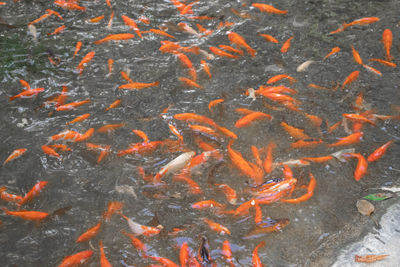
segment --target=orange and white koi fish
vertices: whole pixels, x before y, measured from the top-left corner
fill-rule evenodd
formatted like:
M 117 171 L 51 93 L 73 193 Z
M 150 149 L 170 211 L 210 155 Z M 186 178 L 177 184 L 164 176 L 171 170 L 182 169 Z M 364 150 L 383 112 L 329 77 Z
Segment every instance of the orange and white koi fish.
M 60 156 L 54 149 L 46 145 L 44 145 L 41 147 L 43 152 L 49 155 L 59 158 Z
M 253 121 L 263 119 L 267 119 L 271 120 L 272 118 L 272 116 L 268 114 L 261 112 L 253 112 L 251 113 L 246 115 L 241 118 L 237 121 L 236 120 L 235 127 L 237 128 L 241 128 L 247 126 L 253 122 Z
M 271 5 L 259 3 L 253 3 L 252 6 L 257 8 L 262 12 L 264 12 L 274 14 L 287 14 L 288 11 L 286 10 L 280 10 L 276 8 Z
M 163 166 L 153 179 L 157 182 L 160 182 L 161 178 L 165 175 L 166 175 L 170 173 L 174 173 L 180 170 L 185 167 L 186 164 L 192 159 L 195 154 L 194 150 L 189 152 L 187 152 L 183 153 L 171 161 L 167 164 Z
M 107 25 L 107 29 L 110 29 L 111 30 L 114 17 L 115 14 L 114 11 L 112 11 L 110 17 L 110 18 Z
M 283 44 L 280 51 L 283 53 L 289 52 L 288 51 L 291 45 L 291 40 L 295 37 L 293 36 L 292 36 L 286 40 Z
M 380 20 L 378 17 L 366 17 L 364 18 L 358 19 L 351 22 L 347 24 L 343 24 L 343 27 L 346 28 L 356 25 L 368 25 L 376 22 Z
M 87 231 L 82 234 L 77 238 L 76 243 L 78 243 L 85 242 L 90 240 L 98 234 L 101 228 L 102 223 L 101 221 L 93 227 L 89 228 Z
M 344 156 L 342 157 L 354 157 L 358 159 L 358 163 L 355 170 L 354 175 L 355 180 L 358 181 L 365 175 L 367 171 L 368 163 L 367 161 L 361 154 L 357 153 L 347 153 L 342 155 Z
M 358 77 L 360 73 L 360 71 L 353 71 L 353 72 L 349 74 L 349 75 L 345 80 L 342 85 L 342 89 L 344 89 L 345 86 L 350 84 L 356 80 L 357 80 Z
M 147 236 L 151 236 L 159 234 L 162 228 L 164 228 L 160 225 L 159 227 L 154 227 L 142 225 L 133 221 L 132 220 L 121 213 L 119 213 L 127 222 L 132 232 L 137 236 L 142 235 Z
M 364 64 L 362 66 L 369 72 L 370 72 L 379 76 L 382 76 L 382 73 L 378 70 L 368 65 Z
M 109 202 L 108 205 L 107 210 L 103 215 L 103 219 L 104 217 L 105 222 L 109 222 L 110 221 L 113 214 L 115 213 L 119 213 L 122 209 L 124 205 L 124 203 L 120 202 Z
M 121 231 L 122 234 L 130 238 L 132 244 L 138 251 L 142 253 L 143 256 L 145 256 L 147 252 L 147 248 L 145 244 L 138 238 L 133 234 L 123 231 Z
M 324 60 L 333 55 L 338 53 L 341 50 L 340 47 L 334 47 L 324 58 Z
M 9 101 L 12 101 L 18 98 L 31 98 L 36 95 L 44 91 L 46 89 L 42 88 L 33 88 L 35 89 L 30 89 L 23 91 L 15 96 L 9 97 Z
M 368 162 L 373 162 L 379 160 L 385 153 L 389 146 L 393 144 L 394 141 L 392 140 L 377 148 L 373 153 L 370 154 L 368 158 L 367 157 Z
M 382 41 L 385 51 L 386 55 L 385 55 L 387 60 L 390 61 L 394 60 L 390 53 L 391 48 L 392 44 L 392 40 L 393 38 L 392 33 L 390 29 L 385 29 L 382 35 Z
M 107 111 L 111 109 L 115 108 L 119 106 L 121 102 L 122 101 L 118 99 L 116 100 L 112 103 L 109 105 L 110 106 L 106 108 L 105 111 Z
M 231 43 L 233 43 L 240 47 L 244 47 L 249 54 L 253 57 L 255 57 L 256 53 L 256 51 L 248 45 L 244 38 L 238 34 L 234 32 L 228 32 L 228 37 Z
M 357 64 L 363 65 L 363 61 L 362 61 L 361 57 L 358 52 L 354 47 L 352 44 L 352 54 L 354 59 Z
M 15 216 L 25 220 L 36 221 L 41 221 L 48 217 L 49 215 L 49 213 L 36 211 L 29 211 L 25 210 L 15 211 L 10 211 L 4 207 L 2 208 L 7 215 Z
M 138 38 L 139 36 L 142 40 L 143 38 L 139 29 L 135 21 L 129 17 L 125 15 L 122 15 L 121 17 L 123 20 L 125 24 L 126 25 L 132 28 L 138 36 Z
M 119 89 L 136 90 L 140 90 L 145 88 L 158 86 L 160 84 L 157 80 L 156 82 L 148 83 L 131 83 L 122 85 L 118 87 Z
M 195 30 L 187 24 L 183 22 L 179 22 L 181 23 L 178 23 L 178 27 L 183 31 L 191 34 L 194 35 L 199 38 L 202 36 Z
M 252 266 L 255 267 L 263 267 L 263 265 L 258 254 L 258 250 L 263 247 L 265 246 L 265 241 L 261 241 L 254 249 L 252 255 Z
M 5 192 L 8 189 L 4 186 L 2 187 L 0 187 L 0 198 L 5 201 L 9 202 L 13 202 L 18 203 L 23 199 L 23 197 L 18 195 L 12 194 Z
M 17 149 L 12 152 L 7 158 L 4 162 L 3 165 L 3 166 L 9 162 L 23 155 L 27 150 L 28 149 L 22 148 L 21 149 Z
M 56 111 L 65 111 L 72 110 L 83 105 L 90 103 L 90 99 L 86 99 L 81 101 L 73 102 L 58 106 L 56 109 Z
M 78 70 L 80 71 L 80 75 L 82 74 L 84 69 L 87 64 L 88 63 L 92 60 L 95 54 L 95 53 L 96 52 L 92 51 L 88 53 L 87 53 L 83 58 L 77 67 L 77 71 Z
M 126 33 L 123 33 L 119 34 L 111 34 L 100 40 L 94 41 L 94 44 L 98 45 L 103 43 L 106 42 L 114 40 L 120 41 L 121 40 L 128 40 L 134 38 L 134 35 L 132 34 Z
M 233 55 L 222 50 L 216 47 L 210 46 L 209 48 L 212 53 L 216 55 L 230 58 L 237 59 L 238 57 L 239 56 Z
M 231 234 L 230 230 L 226 227 L 220 224 L 206 218 L 203 218 L 203 221 L 209 226 L 211 230 L 215 231 L 222 235 L 226 234 L 230 235 Z
M 102 240 L 99 241 L 100 255 L 100 266 L 103 267 L 112 267 L 111 263 L 110 263 L 106 257 L 104 250 L 103 244 Z
M 258 35 L 263 37 L 263 39 L 264 37 L 266 41 L 273 43 L 279 43 L 279 41 L 275 38 L 272 36 L 267 34 L 263 34 L 259 33 Z
M 67 267 L 78 266 L 83 264 L 89 260 L 93 254 L 93 251 L 91 250 L 86 250 L 75 254 L 65 257 L 61 263 L 58 267 Z

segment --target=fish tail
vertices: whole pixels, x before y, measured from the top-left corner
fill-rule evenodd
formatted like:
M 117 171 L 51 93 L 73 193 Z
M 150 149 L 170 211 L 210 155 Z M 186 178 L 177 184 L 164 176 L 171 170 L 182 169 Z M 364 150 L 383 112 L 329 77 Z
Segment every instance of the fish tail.
M 16 96 L 11 96 L 13 97 L 9 97 L 9 101 L 12 101 L 18 97 Z

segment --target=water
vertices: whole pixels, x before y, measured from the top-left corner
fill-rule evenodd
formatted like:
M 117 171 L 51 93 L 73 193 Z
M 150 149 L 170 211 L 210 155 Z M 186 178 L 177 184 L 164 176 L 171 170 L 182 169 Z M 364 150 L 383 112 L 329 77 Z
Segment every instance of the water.
M 223 195 L 208 185 L 207 180 L 216 163 L 212 161 L 192 177 L 202 188 L 204 196 L 189 195 L 185 184 L 172 182 L 171 174 L 163 179 L 169 184 L 167 188 L 148 187 L 136 170 L 142 165 L 148 173 L 154 173 L 181 153 L 161 151 L 143 156 L 137 155 L 117 157 L 116 152 L 142 140 L 130 131 L 137 128 L 148 134 L 151 141 L 177 138 L 169 131 L 168 123 L 172 121 L 182 131 L 188 148 L 200 153 L 186 124 L 171 118 L 176 113 L 193 112 L 210 117 L 239 136 L 233 147 L 248 159 L 252 159 L 250 146 L 264 147 L 272 140 L 278 144 L 275 154 L 276 161 L 280 162 L 305 156 L 320 156 L 339 150 L 321 146 L 314 149 L 290 149 L 291 139 L 279 124 L 283 119 L 290 125 L 304 128 L 307 134 L 316 138 L 321 137 L 302 114 L 286 109 L 273 111 L 263 105 L 275 103 L 259 98 L 254 102 L 243 94 L 248 87 L 257 88 L 274 75 L 286 73 L 298 80 L 291 87 L 299 91 L 295 97 L 302 102 L 301 107 L 305 112 L 322 117 L 331 124 L 341 120 L 341 113 L 349 113 L 358 93 L 363 91 L 365 100 L 377 114 L 395 115 L 392 105 L 400 105 L 398 70 L 375 64 L 370 64 L 382 72 L 382 78 L 370 73 L 352 60 L 351 45 L 356 48 L 365 62 L 370 58 L 385 58 L 381 41 L 383 29 L 390 28 L 394 36 L 392 55 L 399 64 L 399 18 L 400 3 L 396 1 L 281 1 L 272 4 L 289 12 L 286 16 L 264 14 L 253 8 L 240 6 L 247 1 L 201 1 L 193 6 L 194 14 L 213 16 L 216 20 L 196 21 L 181 17 L 170 1 L 116 1 L 112 3 L 115 16 L 110 30 L 107 25 L 111 12 L 103 1 L 85 1 L 86 12 L 64 10 L 46 1 L 9 2 L 0 11 L 0 17 L 7 23 L 17 27 L 12 29 L 1 26 L 0 53 L 1 84 L 0 99 L 0 149 L 3 161 L 15 149 L 24 147 L 29 150 L 21 157 L 0 168 L 0 184 L 8 186 L 7 192 L 23 195 L 40 179 L 50 182 L 39 196 L 24 207 L 28 210 L 52 211 L 69 206 L 73 207 L 66 214 L 37 224 L 1 214 L 1 254 L 6 266 L 56 266 L 67 256 L 92 247 L 87 243 L 75 244 L 76 238 L 99 221 L 109 201 L 124 201 L 123 213 L 138 223 L 148 224 L 155 214 L 167 232 L 176 227 L 188 226 L 187 230 L 174 237 L 163 235 L 142 239 L 149 248 L 149 254 L 161 256 L 179 262 L 176 244 L 185 241 L 197 252 L 201 234 L 206 235 L 210 243 L 211 256 L 220 266 L 227 265 L 220 253 L 222 242 L 228 238 L 232 246 L 235 265 L 250 266 L 252 249 L 263 239 L 267 245 L 258 251 L 263 263 L 272 266 L 318 266 L 332 264 L 340 248 L 357 239 L 375 226 L 373 221 L 358 214 L 355 205 L 357 199 L 384 185 L 394 186 L 399 184 L 399 120 L 378 121 L 376 128 L 365 124 L 363 142 L 349 147 L 366 156 L 388 140 L 397 140 L 380 161 L 370 164 L 367 175 L 357 183 L 353 177 L 356 160 L 345 163 L 331 161 L 327 164 L 312 164 L 304 168 L 293 168 L 300 185 L 308 184 L 308 172 L 312 172 L 318 181 L 314 196 L 306 202 L 295 205 L 277 203 L 262 206 L 264 218 L 290 218 L 290 224 L 280 232 L 267 234 L 257 239 L 242 239 L 254 226 L 253 218 L 215 215 L 212 211 L 194 211 L 189 205 L 203 199 L 214 199 L 222 203 L 227 203 Z M 105 43 L 97 46 L 92 43 L 110 34 L 130 32 L 120 17 L 124 14 L 137 20 L 142 14 L 150 19 L 150 25 L 137 24 L 142 31 L 163 26 L 183 46 L 197 45 L 208 52 L 208 47 L 229 43 L 226 32 L 230 30 L 241 34 L 257 53 L 255 59 L 246 55 L 236 60 L 219 57 L 209 61 L 213 78 L 209 80 L 200 67 L 201 55 L 187 54 L 197 70 L 198 80 L 205 90 L 184 87 L 178 80 L 179 76 L 188 77 L 188 72 L 173 55 L 159 53 L 160 41 L 168 38 L 152 34 L 143 34 L 143 40 L 137 37 L 127 41 Z M 97 251 L 88 266 L 98 266 L 98 242 L 101 238 L 105 244 L 107 257 L 114 266 L 144 266 L 154 262 L 140 257 L 127 238 L 120 233 L 121 229 L 129 230 L 126 221 L 115 215 L 91 243 Z M 49 137 L 68 128 L 82 132 L 92 127 L 96 129 L 106 124 L 122 122 L 126 125 L 110 134 L 95 133 L 88 142 L 112 146 L 112 153 L 100 164 L 96 164 L 98 153 L 87 150 L 84 143 L 71 144 L 72 152 L 61 152 L 61 159 L 47 156 L 40 149 Z M 243 191 L 248 185 L 246 178 L 238 174 L 225 153 L 225 162 L 212 173 L 214 181 L 228 184 L 239 192 L 239 204 L 250 198 Z M 91 99 L 91 103 L 70 111 L 54 112 L 54 108 L 40 108 L 45 100 L 60 93 L 62 84 L 69 87 L 68 102 Z M 275 118 L 271 121 L 262 121 L 241 129 L 235 129 L 234 124 L 239 117 L 234 111 L 238 106 L 266 112 Z M 160 82 L 160 86 L 136 91 L 119 91 L 118 86 L 125 83 L 118 72 L 129 70 L 134 82 Z M 309 83 L 330 87 L 332 81 L 342 82 L 353 70 L 361 70 L 360 78 L 345 90 L 330 91 L 307 88 Z M 45 91 L 32 99 L 8 101 L 8 97 L 20 92 L 19 78 L 28 81 L 32 88 L 44 87 Z M 27 23 L 43 15 L 48 7 L 61 13 L 64 22 L 53 16 L 36 24 L 38 43 L 34 42 L 26 27 Z M 343 23 L 370 16 L 382 18 L 379 22 L 366 26 L 355 26 L 335 35 L 327 35 Z M 201 39 L 178 30 L 177 23 L 184 21 L 195 29 L 196 22 L 215 32 Z M 202 221 L 203 216 L 227 226 L 233 234 L 223 236 L 211 231 Z M 83 56 L 93 50 L 97 53 L 79 77 L 76 68 Z M 333 143 L 337 137 L 347 136 L 342 127 L 330 135 L 324 136 L 325 143 Z M 89 120 L 66 127 L 65 123 L 84 113 L 91 113 Z M 208 111 L 208 102 L 217 98 L 226 99 L 213 114 Z M 376 204 L 378 218 L 397 199 Z M 294 35 L 288 54 L 279 52 L 281 43 Z M 297 73 L 295 68 L 307 60 L 317 61 L 304 72 Z M 325 61 L 320 60 L 336 45 L 342 48 L 340 53 Z M 268 33 L 279 40 L 279 44 L 268 43 L 256 33 Z M 118 192 L 116 186 L 132 186 L 136 195 Z M 233 14 L 231 8 L 249 13 L 254 18 L 244 19 Z M 54 67 L 48 60 L 49 50 L 62 60 Z M 122 105 L 105 113 L 105 108 L 116 99 L 121 99 Z M 220 21 L 235 22 L 233 27 L 215 30 Z M 59 35 L 46 36 L 64 23 L 66 30 Z M 107 61 L 110 57 L 115 61 L 112 75 L 108 77 Z M 90 24 L 87 19 L 102 15 L 106 17 L 98 24 Z M 76 58 L 72 59 L 77 41 L 82 41 L 83 45 Z M 163 199 L 149 198 L 144 192 L 163 194 Z M 281 170 L 277 169 L 264 179 L 281 177 Z M 164 118 L 160 117 L 160 111 L 171 106 Z M 2 202 L 2 206 L 15 210 L 15 205 Z M 221 148 L 226 152 L 227 141 L 221 140 Z M 305 190 L 295 193 L 299 197 Z

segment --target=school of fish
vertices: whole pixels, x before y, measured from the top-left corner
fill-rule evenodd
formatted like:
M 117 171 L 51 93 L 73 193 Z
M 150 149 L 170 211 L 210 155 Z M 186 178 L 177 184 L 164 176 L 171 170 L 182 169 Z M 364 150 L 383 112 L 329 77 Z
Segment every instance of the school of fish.
M 47 34 L 38 39 L 59 37 L 71 30 L 72 25 L 64 24 L 64 16 L 85 18 L 85 22 L 104 27 L 104 34 L 89 42 L 77 35 L 73 46 L 69 47 L 68 62 L 80 79 L 89 79 L 94 67 L 103 66 L 104 78 L 117 77 L 121 81 L 116 86 L 120 96 L 94 110 L 87 107 L 97 104 L 86 95 L 72 94 L 68 84 L 57 88 L 31 87 L 32 82 L 21 76 L 15 80 L 15 88 L 7 88 L 9 106 L 19 107 L 30 101 L 40 101 L 40 109 L 47 111 L 49 117 L 59 114 L 68 114 L 58 128 L 52 129 L 53 135 L 43 137 L 43 143 L 36 145 L 49 160 L 61 160 L 77 150 L 94 155 L 93 165 L 110 164 L 114 161 L 132 162 L 132 158 L 164 158 L 155 168 L 144 163 L 132 167 L 131 173 L 138 179 L 134 189 L 146 198 L 166 203 L 170 200 L 168 191 L 171 186 L 178 187 L 181 194 L 189 196 L 185 208 L 198 213 L 196 223 L 166 228 L 162 221 L 148 223 L 150 219 L 137 220 L 136 214 L 127 214 L 125 201 L 110 199 L 102 214 L 78 235 L 71 254 L 59 259 L 57 266 L 80 266 L 89 263 L 95 266 L 120 266 L 118 262 L 111 262 L 107 254 L 112 241 L 102 237 L 105 228 L 117 220 L 127 224 L 116 237 L 132 245 L 132 251 L 149 266 L 243 266 L 232 250 L 230 237 L 239 235 L 224 224 L 230 221 L 254 220 L 252 228 L 239 238 L 252 240 L 251 266 L 263 266 L 263 257 L 271 244 L 263 240 L 264 236 L 279 233 L 297 225 L 289 218 L 270 218 L 267 211 L 270 205 L 304 205 L 318 193 L 320 177 L 313 174 L 312 169 L 336 161 L 353 169 L 355 181 L 375 178 L 369 175 L 369 168 L 379 168 L 379 160 L 389 154 L 399 140 L 390 139 L 374 144 L 375 150 L 360 152 L 359 148 L 368 138 L 369 131 L 388 121 L 398 123 L 400 116 L 399 99 L 393 105 L 391 114 L 381 114 L 371 105 L 357 86 L 358 80 L 384 79 L 385 71 L 396 69 L 399 55 L 392 47 L 398 44 L 399 32 L 393 34 L 391 28 L 382 28 L 379 23 L 385 18 L 362 17 L 341 25 L 325 35 L 335 36 L 360 28 L 371 27 L 382 33 L 380 40 L 368 40 L 382 43 L 382 51 L 374 55 L 351 43 L 345 47 L 332 43 L 332 49 L 319 58 L 314 58 L 298 66 L 296 72 L 273 75 L 265 74 L 256 88 L 244 88 L 233 96 L 223 95 L 205 104 L 202 112 L 181 110 L 172 103 L 165 103 L 154 120 L 160 120 L 169 131 L 166 139 L 154 140 L 151 133 L 138 128 L 130 128 L 128 122 L 92 123 L 100 113 L 113 112 L 117 115 L 128 102 L 129 93 L 139 94 L 145 90 L 159 90 L 167 86 L 162 80 L 141 79 L 122 66 L 114 52 L 105 63 L 98 58 L 108 48 L 118 45 L 128 49 L 135 49 L 131 41 L 147 42 L 157 40 L 160 46 L 153 57 L 173 56 L 169 68 L 177 68 L 176 86 L 186 90 L 198 90 L 206 95 L 208 85 L 220 74 L 216 67 L 221 62 L 228 65 L 246 58 L 249 62 L 261 55 L 261 50 L 272 50 L 282 54 L 289 54 L 299 38 L 296 34 L 271 36 L 269 32 L 243 32 L 234 27 L 241 21 L 261 16 L 290 18 L 290 9 L 276 1 L 272 4 L 243 1 L 239 8 L 230 11 L 237 19 L 233 22 L 205 15 L 196 9 L 205 1 L 168 0 L 169 7 L 181 21 L 175 27 L 165 26 L 144 15 L 118 8 L 118 2 L 112 0 L 98 1 L 96 5 L 102 5 L 104 13 L 89 18 L 90 6 L 85 6 L 86 2 L 77 0 L 55 0 L 36 18 L 26 23 L 30 30 L 45 29 Z M 347 60 L 353 71 L 340 76 L 332 86 L 316 80 L 308 85 L 308 89 L 331 94 L 350 92 L 345 98 L 351 98 L 351 104 L 336 121 L 330 121 L 304 106 L 302 72 L 321 62 L 335 63 L 335 59 L 344 51 L 353 56 Z M 31 182 L 31 188 L 10 188 L 6 185 L 0 185 L 3 232 L 10 221 L 25 227 L 34 227 L 62 215 L 70 209 L 53 211 L 47 205 L 32 211 L 30 204 L 41 200 L 40 195 L 58 181 L 44 178 Z M 254 130 L 273 124 L 290 145 L 282 144 L 277 139 L 261 144 L 257 142 L 245 148 L 244 132 L 249 131 L 254 135 L 265 134 Z M 24 157 L 33 151 L 21 145 L 2 152 L 3 168 L 15 168 L 24 163 Z M 177 252 L 173 255 L 160 255 L 146 243 L 160 237 L 169 239 Z M 97 143 L 96 136 L 118 136 L 118 131 L 130 131 L 131 137 L 122 148 L 111 143 Z M 209 233 L 218 234 L 223 241 L 220 248 L 210 246 Z M 225 122 L 223 111 L 229 107 L 236 119 L 233 125 Z M 65 59 L 48 54 L 49 63 L 56 69 Z M 302 156 L 295 158 L 285 158 L 279 151 L 298 151 Z M 47 30 L 46 20 L 58 20 L 59 27 Z M 251 38 L 264 40 L 265 47 L 254 46 Z M 234 106 L 232 97 L 242 99 L 245 104 Z M 213 35 L 225 36 L 220 43 L 213 42 Z M 229 172 L 229 179 L 218 179 L 222 172 Z M 198 45 L 186 41 L 189 37 L 198 41 Z M 0 5 L 14 5 L 11 0 Z M 20 220 L 32 221 L 28 224 L 21 224 Z M 118 22 L 118 30 L 112 30 Z M 138 262 L 129 262 L 137 267 Z M 212 198 L 219 195 L 218 201 Z

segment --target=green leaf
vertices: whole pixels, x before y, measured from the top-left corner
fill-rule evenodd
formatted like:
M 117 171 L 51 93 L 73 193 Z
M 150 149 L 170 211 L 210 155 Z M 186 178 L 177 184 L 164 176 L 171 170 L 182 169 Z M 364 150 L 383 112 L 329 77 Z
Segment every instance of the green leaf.
M 363 197 L 365 199 L 376 201 L 381 201 L 392 197 L 394 196 L 390 193 L 373 193 L 375 194 L 371 194 Z

